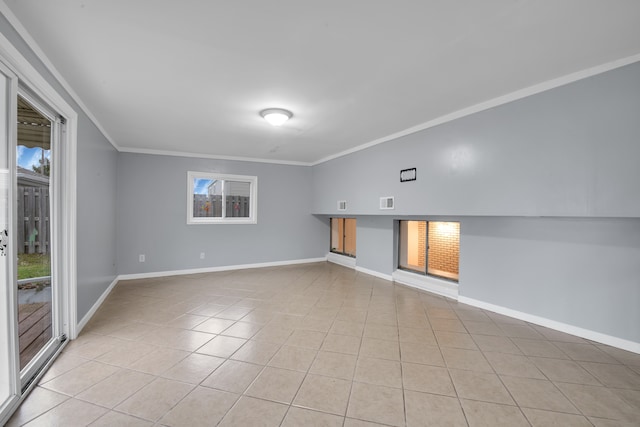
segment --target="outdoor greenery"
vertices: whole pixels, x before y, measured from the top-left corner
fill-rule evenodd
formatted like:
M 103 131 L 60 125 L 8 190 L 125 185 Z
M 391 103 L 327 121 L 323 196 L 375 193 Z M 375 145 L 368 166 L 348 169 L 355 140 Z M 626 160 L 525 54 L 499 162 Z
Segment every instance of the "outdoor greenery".
M 18 254 L 18 267 L 17 275 L 18 280 L 28 278 L 50 276 L 51 272 L 50 262 L 50 258 L 49 254 Z

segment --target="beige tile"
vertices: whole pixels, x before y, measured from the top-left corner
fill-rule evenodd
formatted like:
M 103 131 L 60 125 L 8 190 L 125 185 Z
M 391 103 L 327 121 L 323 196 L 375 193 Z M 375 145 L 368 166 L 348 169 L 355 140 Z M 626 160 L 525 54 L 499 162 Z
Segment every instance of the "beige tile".
M 233 405 L 239 397 L 239 395 L 234 394 L 202 387 L 197 387 L 166 414 L 159 422 L 163 425 L 172 427 L 185 426 L 192 427 L 216 425 Z
M 231 359 L 263 365 L 267 364 L 269 360 L 273 357 L 280 347 L 280 345 L 273 343 L 249 340 L 238 350 L 231 356 Z
M 69 396 L 45 389 L 41 387 L 35 387 L 30 393 L 28 397 L 18 408 L 14 413 L 7 424 L 7 427 L 13 427 L 20 426 L 60 404 L 69 398 Z
M 208 355 L 226 358 L 230 356 L 238 350 L 243 345 L 248 341 L 243 339 L 218 335 L 203 346 L 197 349 L 197 352 Z
M 290 336 L 285 343 L 286 345 L 307 348 L 315 350 L 319 350 L 326 336 L 324 332 L 311 331 L 299 330 L 295 330 Z
M 258 376 L 245 393 L 246 395 L 267 400 L 288 404 L 292 401 L 298 390 L 305 376 L 305 373 L 294 371 L 271 367 L 266 367 Z
M 478 335 L 472 334 L 473 339 L 480 349 L 482 351 L 490 351 L 503 353 L 516 354 L 520 355 L 523 354 L 517 346 L 507 337 L 498 336 Z
M 259 309 L 255 309 L 240 320 L 246 322 L 257 323 L 255 324 L 265 325 L 272 320 L 275 314 L 274 312 Z
M 494 323 L 487 319 L 489 321 L 478 321 L 462 320 L 465 327 L 470 334 L 480 335 L 495 336 L 504 336 L 505 332 Z
M 237 320 L 241 319 L 252 311 L 251 308 L 232 306 L 216 314 L 215 317 L 223 319 Z
M 623 365 L 617 365 L 601 363 L 587 362 L 582 362 L 579 364 L 594 376 L 603 384 L 608 387 L 625 389 L 640 390 L 640 374 L 637 373 Z
M 505 405 L 461 399 L 461 402 L 469 427 L 529 427 L 530 425 L 518 407 Z
M 627 403 L 638 411 L 640 416 L 640 391 L 636 390 L 620 389 L 610 389 L 613 393 L 620 397 Z
M 193 386 L 184 383 L 162 378 L 158 378 L 134 394 L 115 408 L 117 411 L 125 413 L 152 421 L 156 421 L 171 409 L 193 389 Z
M 169 322 L 167 326 L 175 328 L 190 329 L 195 327 L 205 321 L 209 319 L 209 317 L 189 314 L 184 314 Z
M 76 426 L 88 425 L 109 411 L 104 408 L 85 402 L 75 399 L 69 399 L 49 411 L 27 423 L 26 426 L 33 427 L 71 426 L 78 425 Z
M 153 425 L 153 423 L 145 420 L 128 415 L 113 411 L 110 411 L 104 415 L 94 422 L 89 425 L 92 427 L 111 427 L 115 426 L 120 427 L 149 427 Z
M 530 378 L 542 379 L 546 379 L 542 372 L 527 357 L 519 355 L 501 353 L 485 352 L 483 354 L 495 371 L 500 374 Z
M 252 339 L 258 341 L 262 341 L 271 342 L 277 344 L 284 344 L 291 335 L 293 333 L 293 329 L 286 328 L 282 328 L 278 326 L 273 326 L 267 325 L 256 334 Z
M 493 370 L 480 351 L 460 349 L 448 348 L 445 347 L 441 349 L 444 360 L 449 368 L 477 371 L 478 372 L 484 372 L 493 373 Z
M 212 334 L 220 334 L 235 323 L 235 321 L 226 319 L 213 318 L 209 318 L 209 319 L 199 324 L 193 328 L 193 330 Z
M 206 378 L 225 361 L 224 359 L 212 356 L 194 353 L 192 353 L 184 359 L 179 362 L 161 375 L 166 378 L 193 384 L 198 384 Z
M 213 303 L 206 303 L 190 311 L 189 314 L 199 315 L 204 316 L 211 317 L 224 310 L 228 306 L 224 305 L 221 305 Z
M 601 385 L 599 381 L 589 373 L 576 362 L 570 360 L 530 357 L 529 359 L 551 380 L 555 382 L 561 382 L 591 385 Z
M 405 425 L 403 394 L 401 389 L 397 389 L 388 387 L 354 382 L 352 389 L 347 412 L 348 417 L 390 425 L 395 426 L 401 426 Z
M 302 426 L 325 427 L 343 427 L 344 418 L 340 416 L 329 414 L 296 407 L 291 407 L 287 413 L 281 427 L 298 427 Z
M 448 397 L 406 390 L 405 395 L 406 421 L 408 426 L 437 426 L 466 427 L 467 423 L 458 399 L 454 397 Z
M 130 365 L 130 368 L 143 372 L 155 375 L 159 375 L 167 370 L 189 355 L 189 352 L 173 349 L 158 348 L 158 349 L 137 360 L 136 362 Z
M 139 338 L 159 328 L 158 326 L 141 323 L 134 322 L 112 332 L 107 335 L 109 335 L 117 338 L 130 340 L 134 340 Z
M 305 408 L 317 410 L 334 414 L 344 416 L 349 399 L 349 395 L 352 382 L 335 378 L 316 375 L 308 374 L 304 380 L 293 402 L 293 405 Z
M 468 333 L 468 332 L 461 321 L 456 319 L 434 318 L 429 320 L 434 331 L 443 331 L 463 333 Z
M 426 311 L 429 318 L 432 319 L 436 318 L 449 319 L 459 319 L 455 311 L 451 309 L 447 308 L 428 308 Z
M 437 339 L 439 346 L 474 350 L 478 349 L 470 334 L 452 332 L 440 331 L 435 331 L 435 335 Z
M 611 356 L 621 363 L 625 364 L 631 367 L 640 367 L 640 354 L 617 348 L 600 344 L 596 344 L 598 348 Z
M 305 372 L 307 371 L 316 357 L 317 351 L 300 347 L 282 346 L 269 362 L 268 365 L 275 367 Z
M 367 317 L 367 310 L 361 310 L 350 308 L 342 308 L 338 313 L 336 319 L 340 320 L 353 322 L 364 323 Z
M 329 333 L 326 337 L 322 345 L 321 350 L 326 351 L 357 355 L 359 352 L 362 339 L 358 336 L 338 335 Z
M 526 324 L 522 325 L 514 324 L 499 324 L 500 329 L 504 332 L 506 336 L 513 338 L 534 339 L 543 339 L 545 338 L 532 327 Z
M 350 418 L 345 418 L 345 420 L 344 427 L 376 427 L 385 426 L 382 424 L 376 423 Z
M 328 307 L 330 308 L 313 307 L 308 314 L 309 317 L 312 317 L 333 320 L 337 315 L 339 311 L 339 307 Z
M 86 344 L 81 344 L 70 348 L 64 351 L 72 355 L 89 359 L 94 359 L 128 342 L 126 340 L 105 336 L 94 336 L 92 337 L 87 337 L 87 340 Z
M 154 376 L 131 370 L 126 369 L 122 369 L 109 377 L 77 395 L 78 399 L 109 408 L 113 408 L 156 378 Z
M 405 390 L 417 391 L 450 396 L 457 396 L 450 377 L 449 372 L 446 368 L 419 364 L 407 363 L 402 362 L 402 367 L 403 385 Z
M 354 381 L 385 386 L 389 387 L 402 388 L 402 375 L 401 366 L 399 362 L 388 360 L 363 357 L 358 359 L 354 377 Z
M 333 324 L 330 330 L 330 334 L 346 335 L 351 336 L 360 337 L 363 335 L 364 327 L 364 323 L 336 320 Z
M 364 337 L 371 338 L 381 339 L 386 340 L 398 340 L 398 326 L 390 326 L 373 323 L 366 323 L 364 330 Z
M 593 426 L 598 427 L 637 427 L 637 422 L 633 421 L 626 421 L 614 420 L 604 419 L 592 417 L 588 417 L 589 421 L 591 422 Z
M 40 384 L 44 384 L 54 378 L 73 369 L 89 362 L 89 360 L 87 359 L 70 354 L 63 351 L 56 359 L 54 364 L 52 364 L 45 374 L 40 380 Z
M 554 411 L 569 413 L 580 413 L 574 406 L 550 381 L 506 376 L 500 376 L 503 382 L 519 406 L 524 407 Z
M 393 360 L 400 360 L 400 347 L 398 341 L 389 341 L 370 338 L 363 338 L 359 352 L 360 356 L 386 359 Z
M 533 328 L 547 339 L 551 341 L 567 342 L 582 343 L 587 342 L 582 338 L 540 326 L 532 325 Z
M 623 399 L 610 390 L 604 387 L 576 384 L 558 383 L 557 386 L 583 414 L 592 417 L 605 418 L 622 421 L 637 421 L 639 415 L 637 409 L 633 407 Z
M 309 371 L 310 373 L 314 374 L 328 376 L 347 380 L 351 381 L 354 375 L 356 363 L 356 356 L 352 355 L 337 353 L 319 351 Z
M 243 393 L 247 387 L 251 384 L 264 367 L 252 364 L 233 360 L 227 360 L 207 378 L 203 381 L 201 385 L 235 393 Z
M 221 427 L 227 426 L 232 427 L 240 426 L 247 427 L 276 427 L 280 425 L 287 411 L 288 407 L 283 404 L 242 396 L 233 408 L 228 412 L 219 425 Z
M 450 369 L 449 371 L 459 397 L 474 400 L 511 405 L 516 405 L 500 379 L 497 375 L 489 373 Z
M 573 360 L 590 362 L 609 363 L 618 363 L 617 360 L 594 345 L 586 343 L 572 343 L 558 342 L 554 344 Z
M 311 331 L 325 332 L 325 333 L 329 331 L 333 323 L 333 319 L 311 317 L 306 315 L 301 322 L 296 326 L 296 329 L 299 329 Z
M 525 355 L 535 357 L 541 357 L 561 359 L 567 359 L 567 357 L 554 343 L 547 341 L 536 339 L 512 338 L 512 340 L 516 345 Z
M 103 354 L 94 360 L 104 363 L 121 367 L 129 367 L 143 357 L 157 350 L 158 346 L 136 341 L 128 341 L 127 343 L 117 347 L 108 352 Z
M 233 325 L 226 329 L 220 334 L 240 338 L 249 339 L 262 329 L 262 325 L 254 323 L 238 321 Z
M 400 326 L 399 329 L 399 340 L 402 342 L 421 343 L 429 345 L 436 346 L 437 342 L 433 332 L 429 329 L 421 328 L 404 327 Z
M 561 426 L 564 427 L 592 427 L 592 425 L 587 418 L 581 415 L 577 415 L 527 408 L 522 408 L 522 411 L 525 415 L 533 427 Z
M 42 387 L 56 392 L 74 396 L 92 386 L 114 374 L 120 368 L 92 361 L 71 370 L 43 384 Z
M 371 307 L 368 312 L 366 322 L 368 324 L 372 323 L 382 325 L 393 326 L 397 327 L 397 316 L 395 311 L 390 311 L 386 306 L 384 310 L 378 310 L 374 307 Z

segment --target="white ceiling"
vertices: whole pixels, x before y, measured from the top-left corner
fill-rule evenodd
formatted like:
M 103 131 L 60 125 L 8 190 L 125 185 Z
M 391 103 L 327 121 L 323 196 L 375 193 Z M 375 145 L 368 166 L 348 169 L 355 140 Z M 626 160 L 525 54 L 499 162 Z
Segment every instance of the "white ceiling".
M 640 53 L 640 0 L 620 0 L 325 0 L 321 1 L 283 0 L 208 1 L 204 0 L 4 0 L 15 15 L 116 146 L 133 151 L 151 150 L 311 163 L 406 130 L 476 104 L 565 75 Z M 270 127 L 259 115 L 260 109 L 279 107 L 291 110 L 295 116 L 281 128 Z

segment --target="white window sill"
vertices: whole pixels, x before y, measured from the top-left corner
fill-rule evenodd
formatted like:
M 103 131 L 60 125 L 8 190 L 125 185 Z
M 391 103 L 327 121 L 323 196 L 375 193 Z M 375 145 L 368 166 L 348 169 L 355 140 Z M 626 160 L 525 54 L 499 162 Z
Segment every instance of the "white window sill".
M 440 295 L 457 300 L 458 298 L 458 284 L 448 281 L 429 276 L 413 273 L 398 269 L 393 272 L 392 275 L 394 282 L 422 290 Z
M 356 258 L 346 256 L 338 254 L 331 252 L 327 253 L 327 261 L 347 267 L 355 269 L 356 265 Z

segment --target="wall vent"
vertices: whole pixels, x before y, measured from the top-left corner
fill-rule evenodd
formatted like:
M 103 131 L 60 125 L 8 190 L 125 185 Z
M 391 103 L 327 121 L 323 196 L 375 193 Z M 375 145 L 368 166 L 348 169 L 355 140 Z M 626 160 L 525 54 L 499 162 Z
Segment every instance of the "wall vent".
M 345 211 L 346 209 L 346 204 L 347 204 L 346 200 L 341 200 L 337 202 L 337 210 L 340 211 Z
M 381 210 L 390 209 L 394 209 L 394 197 L 390 196 L 388 197 L 381 197 L 380 200 L 380 208 Z

